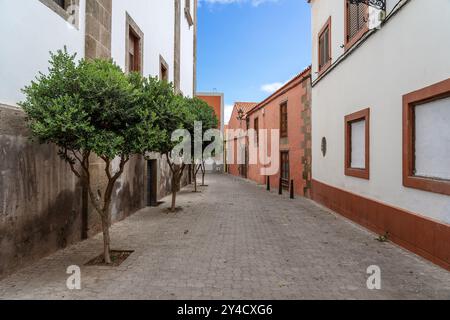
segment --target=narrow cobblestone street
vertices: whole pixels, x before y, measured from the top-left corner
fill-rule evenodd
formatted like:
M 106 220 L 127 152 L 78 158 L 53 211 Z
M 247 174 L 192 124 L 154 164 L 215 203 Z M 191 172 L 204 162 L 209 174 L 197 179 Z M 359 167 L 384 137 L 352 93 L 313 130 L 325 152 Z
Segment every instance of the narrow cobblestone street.
M 450 298 L 450 273 L 390 243 L 381 243 L 375 240 L 376 236 L 305 199 L 290 200 L 285 196 L 281 197 L 249 182 L 224 175 L 211 175 L 206 177 L 209 187 L 201 187 L 202 193 L 193 194 L 190 185 L 179 194 L 178 204 L 185 209 L 175 214 L 165 214 L 169 199 L 161 207 L 145 209 L 112 227 L 113 248 L 136 251 L 118 268 L 82 266 L 102 251 L 101 235 L 80 243 L 50 256 L 0 282 L 0 298 L 64 299 L 319 299 L 420 299 Z M 82 272 L 82 289 L 70 291 L 66 286 L 66 268 L 71 265 L 80 265 Z M 382 289 L 373 291 L 366 289 L 367 269 L 371 264 L 381 267 Z

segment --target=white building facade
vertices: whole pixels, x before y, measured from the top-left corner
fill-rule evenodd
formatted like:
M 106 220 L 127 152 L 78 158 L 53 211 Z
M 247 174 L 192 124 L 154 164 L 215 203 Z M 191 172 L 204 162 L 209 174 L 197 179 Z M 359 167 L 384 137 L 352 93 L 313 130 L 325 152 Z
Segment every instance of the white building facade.
M 87 195 L 67 165 L 60 159 L 54 146 L 37 144 L 30 141 L 24 114 L 17 104 L 24 99 L 21 89 L 30 84 L 39 72 L 47 73 L 50 53 L 66 47 L 69 53 L 76 53 L 78 58 L 111 58 L 126 72 L 136 71 L 146 76 L 157 76 L 162 79 L 173 82 L 176 92 L 190 97 L 195 96 L 196 76 L 196 32 L 197 0 L 30 0 L 24 1 L 0 0 L 0 36 L 3 45 L 0 51 L 0 151 L 0 231 L 0 277 L 31 261 L 98 232 L 100 224 L 87 199 Z M 112 208 L 113 221 L 120 220 L 147 205 L 156 205 L 158 200 L 170 192 L 170 170 L 165 159 L 158 155 L 149 160 L 138 156 L 131 159 L 114 192 Z M 101 191 L 105 184 L 103 162 L 92 159 L 91 170 L 97 184 L 95 188 Z
M 312 26 L 312 95 L 313 191 L 315 200 L 374 231 L 412 251 L 446 268 L 450 269 L 450 58 L 450 2 L 446 0 L 386 0 L 384 10 L 369 9 L 366 4 L 350 4 L 348 0 L 311 0 Z M 368 24 L 380 24 L 377 29 Z
M 140 33 L 142 61 L 141 70 L 144 75 L 160 76 L 161 64 L 165 64 L 168 80 L 174 83 L 185 96 L 193 96 L 195 79 L 195 37 L 196 27 L 195 20 L 197 4 L 196 0 L 135 0 L 129 1 L 115 0 L 34 0 L 25 2 L 8 0 L 0 0 L 1 38 L 4 45 L 0 53 L 0 103 L 13 106 L 23 99 L 21 89 L 30 83 L 39 71 L 45 72 L 48 66 L 49 50 L 54 52 L 66 46 L 69 52 L 77 54 L 78 58 L 110 57 L 126 71 L 127 43 L 129 39 L 127 24 L 132 20 L 136 29 L 130 32 Z M 91 41 L 103 43 L 106 50 L 92 50 Z

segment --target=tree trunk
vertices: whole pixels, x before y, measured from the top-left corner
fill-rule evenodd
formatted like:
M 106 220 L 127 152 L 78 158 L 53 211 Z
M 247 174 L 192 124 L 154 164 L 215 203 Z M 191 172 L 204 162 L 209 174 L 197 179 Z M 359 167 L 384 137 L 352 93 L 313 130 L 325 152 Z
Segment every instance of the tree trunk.
M 103 233 L 104 251 L 104 258 L 105 264 L 111 264 L 110 250 L 110 246 L 109 219 L 107 218 L 103 218 L 102 216 L 102 229 Z
M 172 197 L 171 210 L 173 213 L 176 209 L 176 203 L 177 185 L 177 176 L 178 174 L 176 169 L 172 174 Z
M 194 174 L 194 192 L 198 192 L 198 186 L 197 188 L 198 184 L 197 181 L 198 172 L 200 169 L 202 167 L 195 164 L 194 167 L 193 176 Z
M 197 175 L 196 177 L 197 166 L 194 161 L 193 171 L 194 187 L 194 193 L 198 192 L 197 191 Z
M 111 264 L 110 251 L 110 236 L 109 231 L 111 224 L 111 203 L 113 188 L 116 181 L 119 176 L 111 177 L 108 173 L 108 179 L 109 179 L 107 187 L 105 191 L 103 208 L 101 216 L 102 218 L 103 240 L 104 240 L 104 258 L 106 264 Z
M 176 211 L 176 191 L 173 191 L 172 196 L 172 198 L 171 211 L 174 212 Z
M 110 235 L 109 230 L 111 223 L 111 203 L 113 188 L 116 182 L 120 177 L 124 171 L 124 167 L 129 160 L 129 156 L 122 156 L 120 162 L 119 171 L 114 174 L 111 173 L 111 167 L 110 169 L 111 160 L 106 157 L 101 157 L 105 163 L 105 172 L 108 178 L 108 184 L 103 197 L 103 205 L 94 193 L 91 185 L 90 166 L 90 159 L 91 151 L 78 152 L 82 155 L 77 154 L 77 151 L 71 150 L 74 156 L 81 166 L 82 174 L 74 167 L 74 161 L 69 161 L 70 167 L 76 176 L 81 179 L 83 186 L 87 189 L 91 203 L 100 216 L 101 218 L 104 247 L 104 260 L 106 264 L 111 264 L 110 247 Z M 67 157 L 70 150 L 65 149 L 65 156 Z
M 195 173 L 194 175 L 194 191 L 196 194 L 197 190 L 197 177 Z
M 201 166 L 202 170 L 202 186 L 205 186 L 205 176 L 206 170 L 205 165 L 203 162 Z
M 185 168 L 185 164 L 179 165 L 172 163 L 170 157 L 168 153 L 166 153 L 166 157 L 172 173 L 172 197 L 171 212 L 175 212 L 176 210 L 176 196 L 177 192 L 181 189 L 181 181 L 180 181 Z

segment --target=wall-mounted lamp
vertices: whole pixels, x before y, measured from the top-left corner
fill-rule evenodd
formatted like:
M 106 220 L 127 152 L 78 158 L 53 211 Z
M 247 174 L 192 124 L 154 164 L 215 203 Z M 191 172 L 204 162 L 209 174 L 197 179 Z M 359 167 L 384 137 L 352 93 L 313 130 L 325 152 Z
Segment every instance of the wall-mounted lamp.
M 238 112 L 237 120 L 242 121 L 244 118 L 244 113 L 243 109 L 239 109 Z

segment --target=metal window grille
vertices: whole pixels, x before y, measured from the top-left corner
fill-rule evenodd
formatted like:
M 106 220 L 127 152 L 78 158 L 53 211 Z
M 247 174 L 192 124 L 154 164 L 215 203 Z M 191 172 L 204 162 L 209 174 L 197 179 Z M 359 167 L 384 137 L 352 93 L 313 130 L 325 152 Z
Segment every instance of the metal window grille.
M 283 139 L 284 138 L 288 136 L 288 118 L 287 103 L 283 103 L 280 107 L 280 135 Z
M 259 118 L 255 118 L 254 121 L 254 127 L 256 138 L 256 144 L 258 147 L 259 143 Z
M 289 156 L 289 152 L 281 152 L 281 178 L 282 186 L 285 188 L 289 188 L 290 172 Z

